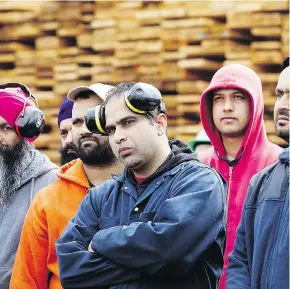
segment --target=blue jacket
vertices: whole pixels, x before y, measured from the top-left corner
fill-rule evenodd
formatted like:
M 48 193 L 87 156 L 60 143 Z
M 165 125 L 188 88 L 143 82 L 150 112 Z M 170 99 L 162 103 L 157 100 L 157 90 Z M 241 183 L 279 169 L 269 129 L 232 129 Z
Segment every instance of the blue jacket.
M 237 237 L 233 253 L 229 257 L 229 266 L 227 272 L 227 289 L 289 289 L 289 148 L 281 152 L 278 162 L 266 168 L 252 178 L 250 185 L 246 201 L 244 206 L 242 219 L 237 232 Z
M 128 288 L 132 289 L 137 288 L 167 288 L 199 288 L 203 289 L 216 288 L 223 266 L 223 250 L 225 231 L 225 200 L 223 184 L 218 174 L 213 169 L 192 159 L 188 158 L 153 178 L 138 198 L 138 186 L 132 181 L 127 170 L 100 186 L 91 190 L 87 197 L 82 202 L 75 218 L 70 221 L 64 233 L 57 241 L 57 250 L 61 281 L 63 288 Z M 89 252 L 88 247 L 91 240 L 93 249 L 96 253 Z

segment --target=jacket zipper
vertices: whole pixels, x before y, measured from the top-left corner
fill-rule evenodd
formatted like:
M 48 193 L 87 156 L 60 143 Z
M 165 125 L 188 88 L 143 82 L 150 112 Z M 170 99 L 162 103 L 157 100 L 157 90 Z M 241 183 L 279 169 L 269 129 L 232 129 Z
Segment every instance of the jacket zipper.
M 229 179 L 227 193 L 227 207 L 228 207 L 230 195 L 230 189 L 232 180 L 232 176 L 233 168 L 231 165 L 229 168 Z

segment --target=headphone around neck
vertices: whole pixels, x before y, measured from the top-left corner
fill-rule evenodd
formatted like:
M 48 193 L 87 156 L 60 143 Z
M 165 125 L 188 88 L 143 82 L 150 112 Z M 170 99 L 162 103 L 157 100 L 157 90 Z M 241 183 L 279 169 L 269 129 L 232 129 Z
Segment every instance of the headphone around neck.
M 163 100 L 160 92 L 157 88 L 152 85 L 145 83 L 140 82 L 133 85 L 131 89 L 125 92 L 124 97 L 124 101 L 127 107 L 132 111 L 137 114 L 148 115 L 152 116 L 152 112 L 156 109 L 158 109 L 160 113 L 166 114 L 165 104 Z M 85 118 L 87 127 L 89 131 L 96 134 L 107 135 L 105 129 L 106 124 L 105 113 L 105 104 L 101 104 L 94 107 L 88 109 Z
M 20 96 L 16 95 L 16 97 L 24 99 L 23 108 L 16 118 L 14 125 L 14 127 L 16 134 L 24 138 L 30 139 L 34 139 L 38 137 L 41 133 L 43 129 L 45 122 L 45 116 L 43 112 L 38 108 L 38 102 L 36 97 L 32 94 L 30 90 L 26 85 L 19 83 L 8 83 L 0 85 L 0 89 L 15 88 L 20 88 L 27 96 Z M 27 106 L 26 105 L 28 99 L 33 99 L 36 103 L 36 107 L 31 105 Z

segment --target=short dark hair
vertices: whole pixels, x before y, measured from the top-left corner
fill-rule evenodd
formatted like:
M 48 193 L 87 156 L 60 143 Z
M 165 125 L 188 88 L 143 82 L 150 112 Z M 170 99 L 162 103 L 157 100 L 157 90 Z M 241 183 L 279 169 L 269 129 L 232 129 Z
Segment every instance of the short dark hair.
M 127 83 L 121 83 L 116 86 L 109 91 L 108 92 L 106 96 L 106 100 L 104 101 L 104 105 L 106 105 L 111 98 L 114 97 L 119 97 L 123 95 L 123 93 L 124 93 L 132 88 L 135 84 L 135 82 L 129 82 Z
M 282 69 L 280 70 L 282 71 L 289 66 L 289 57 L 287 57 L 283 62 L 281 66 Z

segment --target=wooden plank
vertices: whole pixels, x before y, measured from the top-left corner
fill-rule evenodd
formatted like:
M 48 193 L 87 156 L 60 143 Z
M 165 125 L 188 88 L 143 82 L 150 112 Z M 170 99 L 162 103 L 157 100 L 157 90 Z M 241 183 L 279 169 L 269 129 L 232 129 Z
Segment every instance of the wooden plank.
M 252 18 L 252 14 L 247 12 L 229 12 L 227 15 L 227 24 L 228 28 L 233 29 L 249 29 L 251 28 Z
M 160 52 L 162 49 L 162 41 L 158 40 L 148 40 L 146 41 L 138 41 L 136 47 L 137 51 L 141 53 L 144 52 L 149 53 Z
M 219 56 L 223 56 L 225 52 L 223 46 L 213 45 L 209 47 L 204 47 L 201 45 L 193 45 L 189 46 L 181 46 L 180 49 L 180 53 L 181 51 L 184 55 L 184 57 L 208 57 Z
M 62 47 L 58 49 L 58 56 L 63 58 L 64 57 L 70 58 L 76 56 L 78 56 L 79 52 L 79 51 L 78 47 L 72 46 L 70 47 Z
M 289 31 L 289 14 L 290 13 L 281 15 L 282 19 L 282 30 Z
M 195 81 L 191 81 L 183 80 L 177 82 L 177 89 L 178 93 L 183 94 L 201 93 L 208 87 L 209 83 L 208 81 L 199 80 Z
M 209 18 L 200 17 L 196 18 L 192 18 L 168 20 L 162 21 L 161 26 L 164 29 L 178 29 L 182 28 L 201 27 L 211 27 L 217 24 L 218 22 L 213 19 Z
M 176 128 L 176 132 L 179 134 L 189 134 L 193 135 L 193 134 L 195 135 L 201 131 L 202 129 L 202 128 L 201 124 L 193 124 L 195 125 L 179 126 L 180 127 Z
M 38 37 L 35 42 L 36 49 L 39 50 L 56 49 L 58 48 L 60 43 L 60 39 L 58 37 L 54 36 L 45 36 L 43 37 Z
M 281 26 L 265 26 L 261 27 L 253 27 L 251 30 L 252 35 L 255 36 L 268 37 L 268 38 L 272 37 L 276 38 L 280 38 L 281 34 Z
M 226 51 L 225 54 L 226 59 L 229 61 L 234 61 L 238 60 L 240 61 L 246 59 L 248 59 L 250 56 L 250 51 Z
M 41 23 L 40 26 L 40 30 L 46 32 L 52 31 L 56 31 L 60 26 L 60 24 L 56 21 L 48 21 L 50 22 Z
M 186 15 L 190 17 L 206 17 L 223 18 L 226 16 L 227 12 L 233 10 L 233 2 L 231 1 L 225 1 L 227 2 L 219 1 L 218 2 L 212 1 L 189 1 L 187 2 L 186 11 Z
M 259 51 L 255 50 L 254 52 L 251 52 L 250 58 L 253 63 L 256 64 L 281 64 L 283 60 L 282 54 L 280 50 L 268 51 Z
M 195 28 L 187 28 L 180 30 L 177 36 L 179 41 L 200 41 L 206 38 L 207 38 L 207 34 L 210 30 L 210 28 L 206 27 L 199 27 Z
M 116 24 L 116 20 L 111 18 L 112 19 L 100 19 L 102 20 L 97 19 L 93 20 L 90 24 L 90 27 L 93 29 L 97 29 L 110 28 L 115 27 L 117 23 Z
M 176 83 L 175 81 L 171 82 L 173 81 L 168 81 L 164 80 L 163 83 L 162 88 L 167 91 L 176 91 Z
M 140 65 L 136 68 L 136 72 L 140 75 L 142 76 L 145 75 L 153 75 L 151 76 L 156 75 L 158 77 L 159 77 L 160 69 L 158 66 L 140 66 Z
M 252 27 L 271 26 L 280 26 L 282 21 L 280 13 L 273 13 L 257 12 L 252 14 Z
M 140 53 L 138 57 L 138 63 L 141 65 L 158 65 L 162 63 L 162 60 L 159 54 L 151 53 Z
M 140 25 L 139 21 L 138 21 L 135 19 L 120 19 L 116 24 L 118 27 L 118 31 L 121 32 L 125 32 L 129 30 L 135 30 L 139 29 Z
M 251 50 L 277 50 L 281 48 L 281 45 L 280 41 L 253 41 L 250 45 Z
M 191 69 L 207 71 L 212 71 L 217 70 L 222 66 L 220 62 L 205 59 L 203 58 L 194 58 L 196 59 L 191 59 L 179 60 L 178 62 L 178 66 L 181 68 Z
M 137 39 L 144 40 L 155 39 L 159 39 L 161 34 L 161 27 L 159 26 L 149 26 L 147 27 L 141 27 L 138 29 L 137 38 Z M 136 31 L 135 32 L 136 34 Z
M 119 67 L 125 67 L 136 66 L 138 63 L 138 59 L 136 58 L 125 58 L 123 59 L 115 59 L 113 63 L 113 66 L 118 68 Z
M 265 11 L 280 11 L 280 12 L 284 11 L 289 13 L 289 1 L 281 0 L 283 1 L 264 1 L 261 6 L 262 10 Z
M 68 26 L 64 27 L 63 26 L 58 29 L 57 30 L 56 34 L 60 37 L 72 37 L 77 36 L 80 32 L 81 31 L 80 27 L 78 23 L 74 23 L 76 24 L 72 24 L 72 26 Z
M 170 61 L 174 61 L 181 60 L 179 59 L 185 58 L 185 53 L 182 52 L 184 51 L 179 50 L 181 51 L 166 51 L 162 52 L 161 56 L 163 61 L 165 62 Z
M 118 58 L 136 58 L 138 56 L 138 52 L 135 50 L 116 50 L 115 52 L 115 56 Z
M 21 43 L 13 42 L 7 42 L 9 43 L 2 42 L 0 46 L 0 53 L 3 52 L 16 52 L 26 50 L 33 49 L 28 45 L 26 45 Z
M 177 103 L 184 104 L 190 103 L 194 104 L 198 104 L 200 103 L 200 99 L 201 95 L 199 94 L 179 94 L 181 95 L 177 95 L 176 100 Z
M 180 104 L 177 106 L 177 110 L 181 113 L 185 114 L 188 113 L 186 114 L 195 113 L 199 113 L 200 109 L 200 105 L 198 104 Z
M 83 32 L 83 33 L 78 34 L 76 38 L 77 42 L 77 46 L 81 48 L 91 48 L 92 46 L 92 37 L 91 33 L 87 32 Z
M 0 22 L 2 25 L 15 24 L 26 22 L 33 21 L 36 19 L 36 13 L 33 11 L 20 11 L 22 12 L 16 11 L 12 11 L 10 12 L 0 12 Z M 2 6 L 2 3 L 1 4 Z
M 0 56 L 0 63 L 14 63 L 15 59 L 15 55 L 12 53 L 1 53 Z

